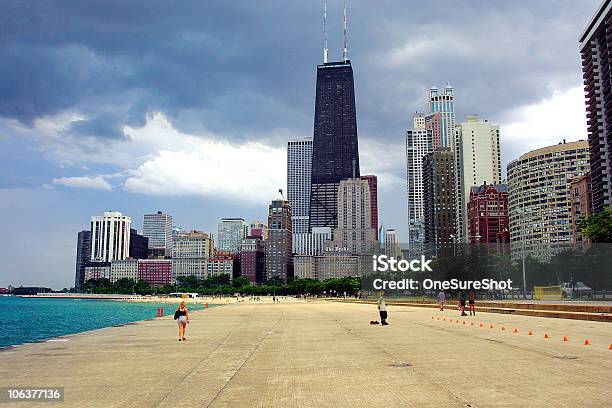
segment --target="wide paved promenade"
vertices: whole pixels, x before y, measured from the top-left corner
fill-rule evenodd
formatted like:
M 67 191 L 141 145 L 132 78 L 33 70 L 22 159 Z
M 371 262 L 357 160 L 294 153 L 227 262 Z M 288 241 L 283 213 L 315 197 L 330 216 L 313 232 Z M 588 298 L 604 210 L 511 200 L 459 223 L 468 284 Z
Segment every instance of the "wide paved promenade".
M 456 324 L 457 312 L 407 307 L 389 307 L 390 326 L 372 326 L 367 323 L 377 317 L 376 306 L 325 302 L 275 304 L 232 304 L 192 313 L 187 342 L 177 342 L 176 323 L 170 317 L 70 336 L 61 341 L 34 344 L 0 352 L 0 386 L 64 386 L 66 391 L 65 406 L 84 407 L 252 407 L 609 407 L 612 400 L 612 326 L 607 323 L 482 313 L 475 317 L 465 317 Z M 587 337 L 592 345 L 582 345 Z M 24 407 L 30 404 L 19 403 L 14 406 Z

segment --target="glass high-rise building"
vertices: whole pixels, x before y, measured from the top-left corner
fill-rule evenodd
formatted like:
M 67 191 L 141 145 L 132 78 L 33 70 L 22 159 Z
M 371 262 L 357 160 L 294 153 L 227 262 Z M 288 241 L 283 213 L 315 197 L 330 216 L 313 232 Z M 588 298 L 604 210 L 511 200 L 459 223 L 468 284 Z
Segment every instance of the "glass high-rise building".
M 268 221 L 268 239 L 266 249 L 266 273 L 267 279 L 275 277 L 279 278 L 283 282 L 287 282 L 287 278 L 293 278 L 292 250 L 292 210 L 290 204 L 282 195 L 282 190 L 280 190 L 276 197 L 269 206 Z
M 360 177 L 354 86 L 353 72 L 350 60 L 346 59 L 342 62 L 334 62 L 324 63 L 317 66 L 317 74 L 312 161 L 311 192 L 310 199 L 309 219 L 310 229 L 314 227 L 329 227 L 333 229 L 337 227 L 337 202 L 338 186 L 341 180 Z
M 218 223 L 218 230 L 216 246 L 217 249 L 224 252 L 228 252 L 234 254 L 238 253 L 238 247 L 240 242 L 247 237 L 249 226 L 243 218 L 223 218 Z
M 149 239 L 149 250 L 155 255 L 162 255 L 169 257 L 172 255 L 172 216 L 158 211 L 156 214 L 144 214 L 143 231 L 143 235 Z
M 82 287 L 85 280 L 85 269 L 86 265 L 90 262 L 91 258 L 91 230 L 85 230 L 78 233 L 76 257 L 75 285 L 75 289 L 78 291 L 82 290 Z
M 586 104 L 588 138 L 590 161 L 592 205 L 594 211 L 600 211 L 606 206 L 612 206 L 612 63 L 612 0 L 604 0 L 580 37 L 580 47 Z
M 287 197 L 292 209 L 292 221 L 293 233 L 309 233 L 309 216 L 311 185 L 311 171 L 313 142 L 312 138 L 307 138 L 303 140 L 289 141 L 287 148 Z

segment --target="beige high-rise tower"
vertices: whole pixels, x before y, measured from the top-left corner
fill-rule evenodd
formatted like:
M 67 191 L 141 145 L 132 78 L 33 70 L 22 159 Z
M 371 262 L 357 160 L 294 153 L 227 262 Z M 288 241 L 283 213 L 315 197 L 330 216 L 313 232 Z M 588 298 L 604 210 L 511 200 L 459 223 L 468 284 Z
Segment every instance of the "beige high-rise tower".
M 459 149 L 458 155 L 459 159 L 458 167 L 461 173 L 461 191 L 459 195 L 461 202 L 461 210 L 458 215 L 461 219 L 456 223 L 462 229 L 457 231 L 462 243 L 471 241 L 467 235 L 467 204 L 469 200 L 471 188 L 485 183 L 490 184 L 501 184 L 501 169 L 500 146 L 499 142 L 500 132 L 499 126 L 493 124 L 486 120 L 481 119 L 476 115 L 466 117 L 466 121 L 456 126 L 456 138 Z

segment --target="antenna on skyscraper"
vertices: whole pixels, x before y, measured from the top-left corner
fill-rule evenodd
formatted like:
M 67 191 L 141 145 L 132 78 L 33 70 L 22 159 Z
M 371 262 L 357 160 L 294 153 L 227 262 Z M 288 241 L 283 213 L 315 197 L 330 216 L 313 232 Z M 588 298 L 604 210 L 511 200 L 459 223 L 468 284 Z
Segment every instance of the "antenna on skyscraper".
M 327 17 L 326 2 L 324 4 L 323 20 L 324 26 L 324 42 L 323 57 L 323 61 L 324 63 L 328 63 L 328 41 L 327 36 L 326 21 Z
M 343 56 L 344 62 L 348 61 L 348 46 L 347 25 L 347 0 L 344 0 L 344 43 Z

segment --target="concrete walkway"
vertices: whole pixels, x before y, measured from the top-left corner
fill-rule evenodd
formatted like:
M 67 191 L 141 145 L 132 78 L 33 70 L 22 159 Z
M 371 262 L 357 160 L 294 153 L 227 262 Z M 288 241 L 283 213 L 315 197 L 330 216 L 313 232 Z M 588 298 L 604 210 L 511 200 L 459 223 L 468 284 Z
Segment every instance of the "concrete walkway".
M 591 407 L 608 407 L 612 398 L 612 327 L 609 323 L 504 315 L 484 313 L 455 322 L 458 312 L 406 307 L 389 307 L 390 326 L 370 326 L 369 320 L 377 318 L 376 306 L 325 302 L 274 304 L 233 304 L 192 313 L 187 342 L 177 342 L 176 323 L 169 317 L 69 336 L 65 341 L 34 344 L 0 352 L 0 386 L 66 387 L 65 407 L 174 407 L 178 406 L 247 407 Z M 18 403 L 18 407 L 41 405 Z M 582 345 L 587 337 L 592 345 Z

